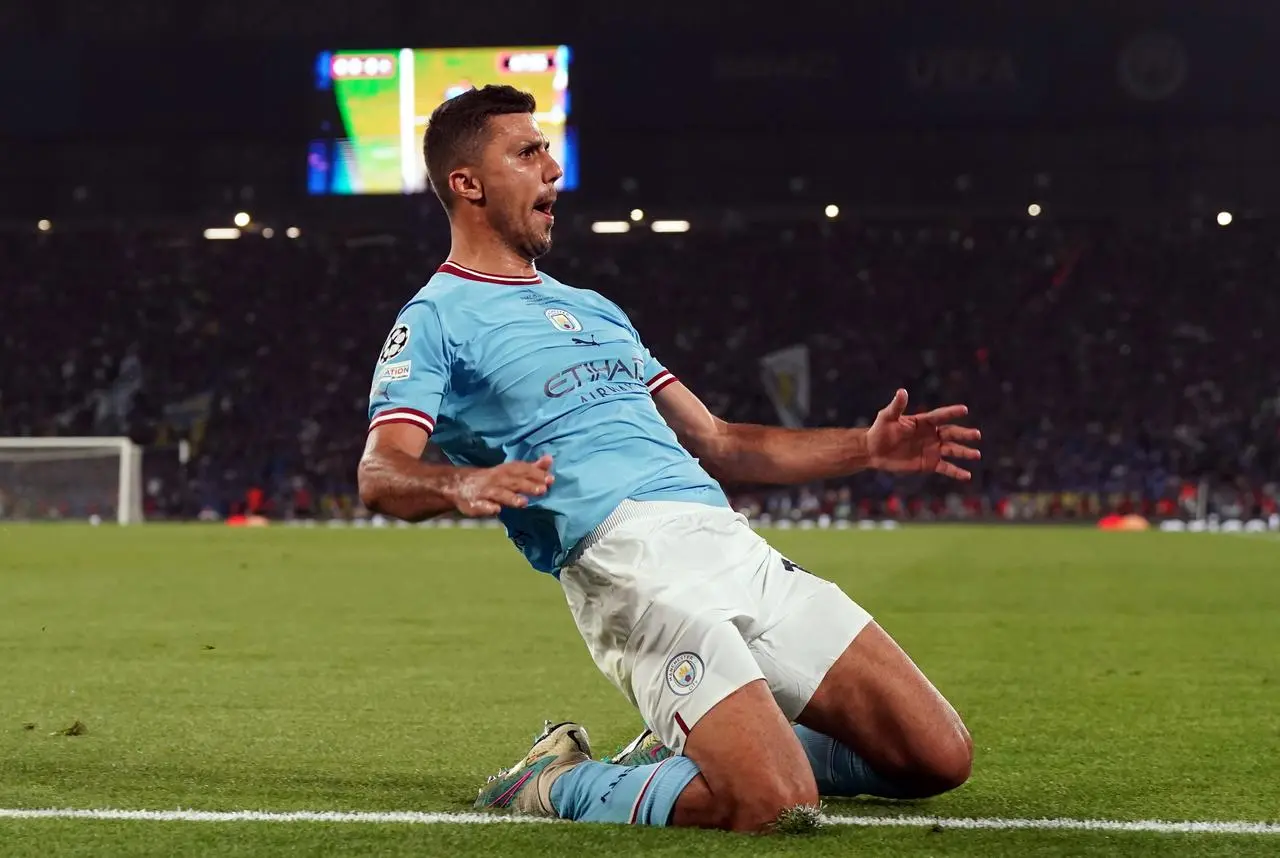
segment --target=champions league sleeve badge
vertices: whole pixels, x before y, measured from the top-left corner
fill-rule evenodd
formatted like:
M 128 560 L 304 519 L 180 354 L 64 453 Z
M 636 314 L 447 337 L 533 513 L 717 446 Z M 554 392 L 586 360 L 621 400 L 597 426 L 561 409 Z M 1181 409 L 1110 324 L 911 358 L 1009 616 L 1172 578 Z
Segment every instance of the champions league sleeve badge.
M 380 354 L 379 363 L 385 363 L 400 355 L 407 346 L 410 336 L 410 327 L 405 324 L 399 324 L 391 331 L 386 340 Z

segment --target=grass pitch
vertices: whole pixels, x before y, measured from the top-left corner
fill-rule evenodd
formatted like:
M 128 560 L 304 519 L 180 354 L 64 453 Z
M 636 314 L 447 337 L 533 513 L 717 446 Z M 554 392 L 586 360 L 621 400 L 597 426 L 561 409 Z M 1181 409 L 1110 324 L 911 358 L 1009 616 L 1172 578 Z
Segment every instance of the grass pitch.
M 0 808 L 91 808 L 291 811 L 465 811 L 486 775 L 520 756 L 545 717 L 585 722 L 599 751 L 612 750 L 639 731 L 639 718 L 589 661 L 554 579 L 529 571 L 498 531 L 231 529 L 156 525 L 130 529 L 0 525 Z M 832 802 L 835 815 L 1273 821 L 1280 819 L 1280 541 L 1229 535 L 1100 533 L 1074 529 L 936 527 L 883 532 L 773 532 L 769 538 L 790 557 L 842 585 L 899 640 L 966 718 L 978 746 L 974 778 L 960 791 L 925 803 Z M 573 825 L 105 821 L 0 818 L 0 855 L 418 855 L 704 854 L 1013 855 L 1133 854 L 1268 855 L 1280 854 L 1280 836 L 832 826 L 812 837 L 759 839 L 707 832 Z

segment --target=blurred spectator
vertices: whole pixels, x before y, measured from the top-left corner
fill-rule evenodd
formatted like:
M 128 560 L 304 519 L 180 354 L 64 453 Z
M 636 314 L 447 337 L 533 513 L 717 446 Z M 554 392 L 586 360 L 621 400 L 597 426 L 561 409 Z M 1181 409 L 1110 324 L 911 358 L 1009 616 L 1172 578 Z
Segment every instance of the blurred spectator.
M 1117 513 L 1194 513 L 1201 481 L 1209 481 L 1213 508 L 1246 516 L 1275 509 L 1280 471 L 1280 363 L 1273 352 L 1280 325 L 1280 230 L 1266 221 L 1210 230 L 985 221 L 976 223 L 844 222 L 669 236 L 564 236 L 544 266 L 560 279 L 606 293 L 628 311 L 654 353 L 726 420 L 774 423 L 777 418 L 759 380 L 758 357 L 769 350 L 804 342 L 811 349 L 812 424 L 866 426 L 898 385 L 910 390 L 913 409 L 965 401 L 984 432 L 984 456 L 971 485 L 863 474 L 837 484 L 784 491 L 728 486 L 738 509 L 775 518 L 1081 518 Z M 354 488 L 373 362 L 396 313 L 443 259 L 445 245 L 409 235 L 347 240 L 309 234 L 302 240 L 178 241 L 149 233 L 0 235 L 0 435 L 128 434 L 147 446 L 145 503 L 151 515 L 193 517 L 255 510 L 302 518 L 363 516 Z M 174 446 L 184 438 L 192 443 L 192 460 L 180 468 Z

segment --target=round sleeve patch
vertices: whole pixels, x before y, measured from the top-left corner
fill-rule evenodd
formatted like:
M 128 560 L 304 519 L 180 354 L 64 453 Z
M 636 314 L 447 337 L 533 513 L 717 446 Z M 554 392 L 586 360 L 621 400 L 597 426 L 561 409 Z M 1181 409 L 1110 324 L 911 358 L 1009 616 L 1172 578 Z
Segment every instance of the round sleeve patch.
M 401 354 L 407 346 L 410 336 L 410 327 L 406 324 L 399 324 L 391 331 L 386 340 L 380 355 L 380 363 L 384 363 L 393 359 Z
M 705 667 L 703 661 L 697 654 L 690 652 L 684 652 L 672 657 L 667 664 L 666 677 L 668 685 L 672 692 L 681 696 L 689 694 L 699 685 L 705 672 Z

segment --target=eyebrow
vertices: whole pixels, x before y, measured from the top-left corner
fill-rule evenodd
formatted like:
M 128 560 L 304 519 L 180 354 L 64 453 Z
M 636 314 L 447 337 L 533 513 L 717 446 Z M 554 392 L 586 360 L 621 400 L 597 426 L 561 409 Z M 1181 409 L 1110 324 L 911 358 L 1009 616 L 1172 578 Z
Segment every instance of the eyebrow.
M 545 148 L 549 146 L 549 140 L 545 137 L 535 139 L 531 138 L 521 140 L 517 148 L 523 150 L 530 147 Z

